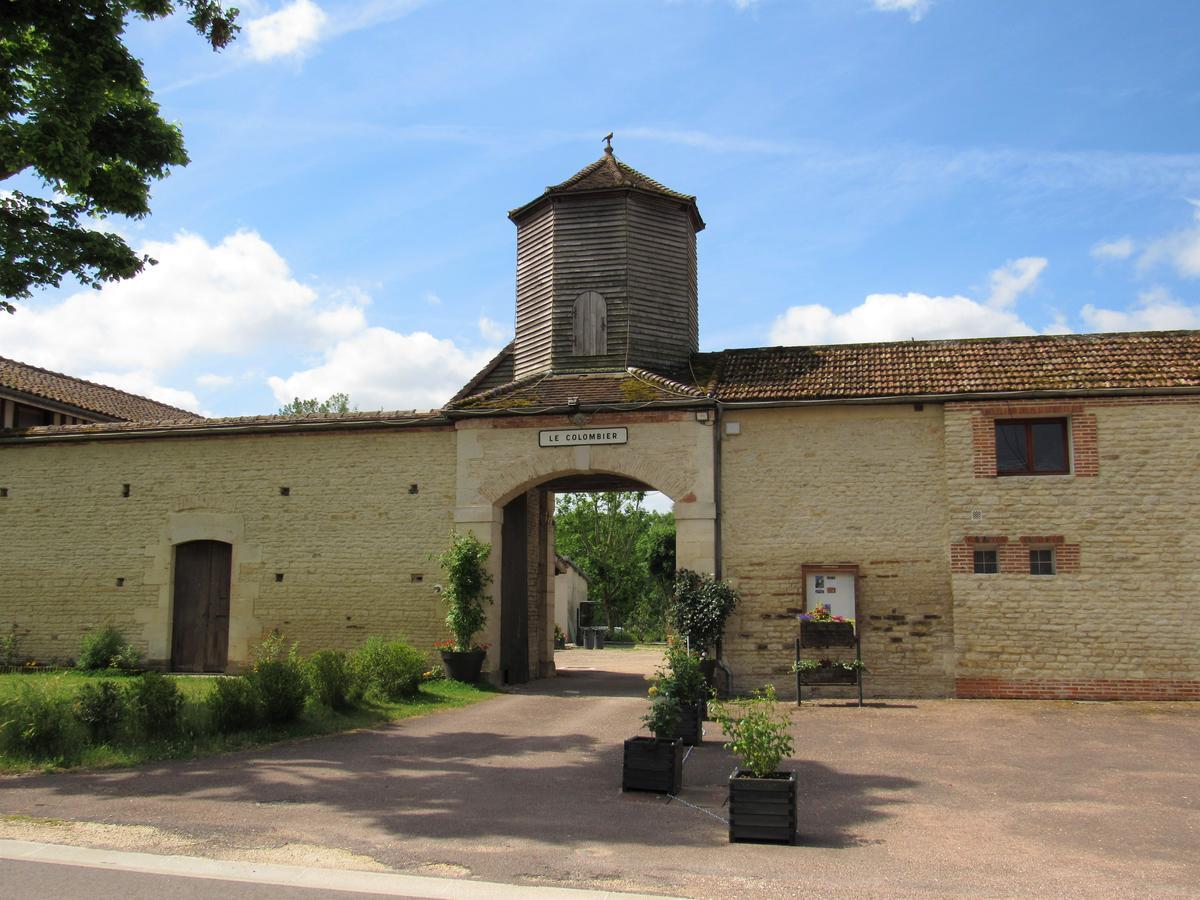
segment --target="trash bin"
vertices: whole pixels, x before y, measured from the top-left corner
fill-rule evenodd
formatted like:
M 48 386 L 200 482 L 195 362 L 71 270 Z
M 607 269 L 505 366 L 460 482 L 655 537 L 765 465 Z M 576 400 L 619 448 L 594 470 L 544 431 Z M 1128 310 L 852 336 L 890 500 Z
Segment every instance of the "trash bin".
M 605 643 L 605 634 L 607 630 L 605 627 L 597 627 L 594 629 L 595 637 L 595 649 L 604 649 Z
M 590 627 L 584 627 L 579 630 L 582 632 L 585 649 L 595 649 L 596 643 L 596 633 L 594 628 Z

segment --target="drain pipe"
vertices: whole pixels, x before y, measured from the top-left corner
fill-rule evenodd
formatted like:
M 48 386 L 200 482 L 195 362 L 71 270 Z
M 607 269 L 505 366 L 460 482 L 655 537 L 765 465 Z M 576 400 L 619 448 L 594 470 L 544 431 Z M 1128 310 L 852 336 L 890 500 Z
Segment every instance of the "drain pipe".
M 713 459 L 714 471 L 713 480 L 714 502 L 714 560 L 715 576 L 719 579 L 723 578 L 722 498 L 722 403 L 715 401 L 715 410 L 713 428 Z M 722 635 L 717 640 L 717 666 L 725 675 L 726 693 L 733 696 L 733 671 L 724 659 L 724 644 Z

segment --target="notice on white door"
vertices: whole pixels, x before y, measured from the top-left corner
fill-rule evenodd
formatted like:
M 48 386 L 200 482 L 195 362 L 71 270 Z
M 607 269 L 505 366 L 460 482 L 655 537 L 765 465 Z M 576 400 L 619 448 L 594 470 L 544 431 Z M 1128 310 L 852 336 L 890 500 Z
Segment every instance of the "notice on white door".
M 546 430 L 539 431 L 539 446 L 545 448 L 591 445 L 601 445 L 624 444 L 628 443 L 628 431 L 626 427 L 564 429 Z

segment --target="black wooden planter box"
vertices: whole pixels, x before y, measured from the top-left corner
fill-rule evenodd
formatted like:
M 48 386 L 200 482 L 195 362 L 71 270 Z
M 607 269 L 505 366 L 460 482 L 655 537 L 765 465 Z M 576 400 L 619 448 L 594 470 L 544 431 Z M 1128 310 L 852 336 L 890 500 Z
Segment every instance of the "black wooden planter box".
M 635 737 L 624 740 L 623 776 L 622 790 L 645 791 L 674 794 L 680 790 L 682 781 L 683 742 L 677 738 L 673 740 L 661 740 L 651 737 Z
M 782 843 L 795 844 L 797 824 L 796 795 L 796 772 L 776 773 L 779 777 L 757 778 L 747 771 L 735 769 L 729 780 L 729 842 Z
M 688 704 L 681 704 L 681 713 L 674 736 L 682 740 L 684 744 L 691 746 L 699 746 L 703 740 L 703 726 L 706 710 L 706 704 L 703 700 Z
M 799 672 L 802 683 L 806 685 L 855 685 L 858 681 L 858 671 L 838 667 L 820 667 L 820 668 Z
M 807 648 L 820 648 L 838 646 L 854 647 L 855 643 L 854 622 L 803 621 L 800 627 L 801 646 Z

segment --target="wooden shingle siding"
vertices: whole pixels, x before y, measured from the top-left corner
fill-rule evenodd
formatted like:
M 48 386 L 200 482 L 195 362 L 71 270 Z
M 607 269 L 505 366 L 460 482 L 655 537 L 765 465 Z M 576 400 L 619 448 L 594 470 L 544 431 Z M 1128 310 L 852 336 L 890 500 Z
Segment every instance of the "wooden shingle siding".
M 553 366 L 557 370 L 624 368 L 629 325 L 627 255 L 628 231 L 624 192 L 558 199 L 555 203 L 554 243 Z M 590 291 L 599 292 L 607 308 L 607 353 L 578 357 L 573 350 L 574 304 L 578 296 Z
M 679 203 L 632 193 L 628 198 L 630 305 L 635 326 L 631 342 L 630 365 L 672 370 L 685 366 L 690 356 L 697 348 L 694 259 L 695 235 L 687 210 Z
M 551 309 L 553 296 L 554 234 L 555 208 L 549 205 L 521 224 L 518 230 L 517 251 L 517 301 L 516 334 L 514 352 L 514 374 L 516 379 L 537 371 L 549 369 L 551 361 Z

